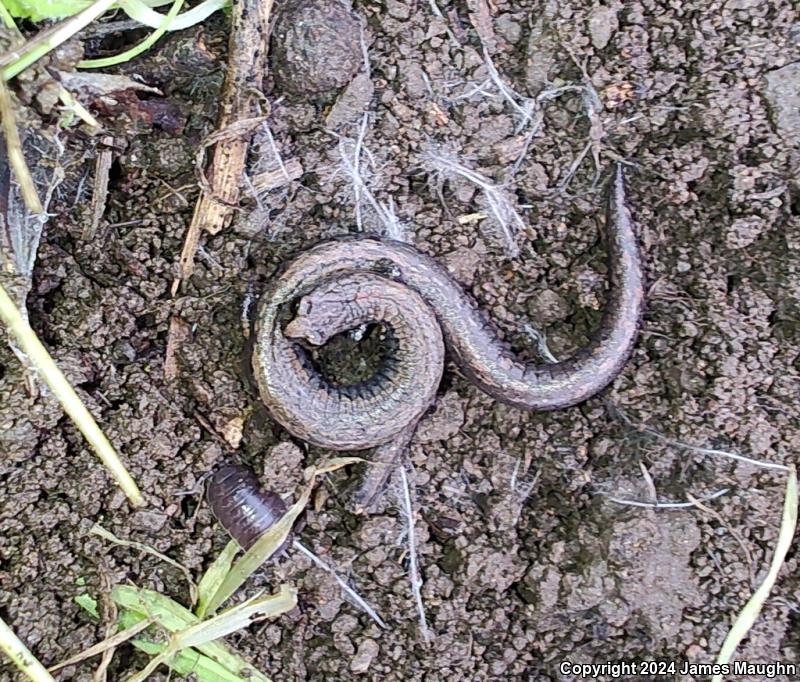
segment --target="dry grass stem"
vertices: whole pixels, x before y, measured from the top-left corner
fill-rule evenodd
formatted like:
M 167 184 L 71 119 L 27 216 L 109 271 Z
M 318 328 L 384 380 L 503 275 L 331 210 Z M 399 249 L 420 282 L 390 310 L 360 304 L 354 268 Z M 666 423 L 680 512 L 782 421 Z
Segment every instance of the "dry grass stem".
M 462 48 L 460 43 L 450 28 L 446 20 L 436 2 L 436 0 L 429 0 L 429 5 L 434 15 L 443 22 L 447 34 L 450 40 L 456 48 Z
M 735 452 L 696 446 L 668 437 L 650 426 L 635 422 L 613 403 L 607 402 L 610 412 L 625 424 L 637 432 L 645 434 L 670 446 L 705 456 L 720 457 L 738 461 L 762 468 L 786 472 L 790 471 L 788 466 L 768 461 L 755 459 Z
M 254 92 L 260 88 L 265 70 L 272 0 L 246 0 L 234 4 L 229 49 L 229 59 L 222 99 L 218 132 L 229 130 L 237 123 L 253 117 L 255 102 Z M 206 174 L 210 183 L 210 191 L 203 190 L 199 198 L 185 240 L 179 263 L 179 275 L 172 287 L 172 295 L 176 294 L 182 281 L 189 279 L 193 270 L 194 257 L 203 229 L 214 235 L 228 225 L 233 217 L 233 206 L 238 200 L 249 146 L 250 134 L 244 134 L 219 141 L 214 148 L 210 166 Z
M 368 128 L 369 116 L 365 113 L 359 126 L 357 135 L 355 139 L 339 137 L 338 149 L 339 153 L 339 165 L 333 175 L 334 177 L 341 171 L 349 178 L 352 188 L 356 225 L 359 232 L 364 231 L 364 202 L 371 208 L 381 226 L 381 232 L 389 238 L 400 241 L 408 241 L 408 235 L 405 227 L 396 215 L 394 204 L 391 198 L 387 204 L 377 200 L 370 186 L 376 182 L 377 178 L 375 158 L 364 142 Z
M 685 496 L 693 505 L 715 519 L 723 526 L 739 545 L 745 556 L 749 579 L 751 587 L 755 587 L 754 563 L 752 554 L 742 538 L 719 512 L 709 507 L 689 493 Z
M 417 544 L 415 521 L 416 515 L 412 503 L 410 489 L 405 465 L 401 464 L 398 468 L 400 485 L 399 500 L 406 524 L 406 536 L 409 566 L 409 574 L 412 592 L 418 614 L 421 637 L 426 644 L 431 641 L 431 635 L 429 630 L 421 591 L 423 583 L 418 563 Z
M 292 546 L 309 559 L 317 566 L 332 576 L 348 598 L 359 608 L 363 611 L 376 623 L 382 628 L 386 629 L 388 626 L 372 607 L 351 587 L 347 583 L 338 573 L 335 569 L 326 563 L 318 556 L 299 541 L 295 540 Z
M 501 96 L 518 115 L 517 132 L 519 132 L 528 125 L 531 120 L 536 103 L 534 99 L 523 96 L 518 93 L 504 81 L 497 70 L 486 46 L 483 49 L 484 62 L 487 68 L 491 82 L 496 86 Z
M 125 629 L 95 645 L 49 668 L 49 672 L 55 672 L 61 669 L 81 662 L 87 659 L 106 652 L 111 651 L 143 631 L 153 623 L 155 619 L 145 619 L 129 628 Z
M 27 356 L 32 367 L 36 369 L 98 456 L 128 497 L 133 506 L 144 506 L 145 502 L 141 493 L 113 447 L 66 378 L 6 292 L 0 284 L 0 317 L 15 338 L 22 352 Z
M 705 496 L 698 498 L 692 498 L 693 501 L 686 502 L 668 501 L 662 501 L 646 502 L 635 500 L 620 498 L 602 491 L 596 493 L 601 495 L 606 499 L 617 504 L 642 508 L 657 509 L 685 509 L 697 506 L 697 501 L 708 501 L 719 498 L 729 492 L 729 488 L 723 488 Z
M 422 163 L 435 174 L 439 181 L 439 187 L 445 179 L 462 178 L 475 185 L 480 191 L 485 210 L 496 233 L 503 242 L 506 252 L 512 257 L 518 257 L 517 234 L 524 231 L 526 226 L 518 210 L 516 197 L 502 186 L 495 183 L 489 178 L 463 164 L 454 155 L 430 151 L 422 155 Z
M 0 648 L 18 669 L 31 680 L 35 682 L 54 682 L 53 678 L 40 662 L 33 655 L 24 644 L 4 621 L 0 618 Z
M 42 214 L 44 209 L 39 197 L 32 177 L 24 156 L 21 139 L 16 124 L 16 117 L 14 113 L 11 95 L 5 82 L 0 78 L 0 117 L 2 124 L 7 156 L 10 165 L 20 186 L 22 196 L 28 209 L 35 214 Z
M 83 231 L 82 238 L 87 241 L 93 239 L 105 212 L 107 200 L 109 177 L 113 159 L 113 151 L 111 147 L 113 141 L 113 137 L 107 136 L 101 140 L 99 151 L 95 160 L 95 167 L 92 198 L 91 199 L 91 219 Z
M 126 540 L 119 538 L 96 523 L 89 532 L 98 536 L 105 540 L 121 546 L 132 548 L 151 555 L 180 570 L 184 576 L 189 586 L 190 598 L 192 607 L 197 601 L 197 586 L 193 579 L 190 571 L 183 565 L 151 547 L 145 544 L 135 541 Z
M 641 471 L 650 497 L 653 502 L 657 504 L 658 502 L 658 498 L 657 493 L 654 482 L 645 464 L 640 461 L 639 466 Z

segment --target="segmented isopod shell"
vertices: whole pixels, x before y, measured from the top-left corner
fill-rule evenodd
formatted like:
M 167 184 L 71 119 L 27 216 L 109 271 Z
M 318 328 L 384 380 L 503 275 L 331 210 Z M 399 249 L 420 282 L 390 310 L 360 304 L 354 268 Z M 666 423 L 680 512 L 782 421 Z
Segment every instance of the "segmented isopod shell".
M 228 534 L 246 551 L 287 512 L 287 507 L 278 494 L 261 489 L 257 478 L 251 470 L 241 465 L 225 465 L 216 472 L 211 480 L 208 491 L 208 497 L 212 512 Z

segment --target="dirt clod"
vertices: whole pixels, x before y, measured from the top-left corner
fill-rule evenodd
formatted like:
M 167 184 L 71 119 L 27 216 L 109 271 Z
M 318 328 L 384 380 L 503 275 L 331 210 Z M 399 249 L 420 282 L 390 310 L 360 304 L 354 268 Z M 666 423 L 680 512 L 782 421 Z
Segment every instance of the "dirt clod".
M 438 399 L 433 411 L 422 419 L 416 431 L 415 438 L 420 444 L 439 440 L 445 441 L 454 435 L 462 425 L 464 420 L 463 406 L 460 397 L 451 391 Z
M 617 17 L 620 7 L 613 3 L 609 5 L 597 5 L 592 11 L 589 18 L 589 28 L 592 44 L 598 50 L 605 48 L 608 44 L 613 34 L 618 28 L 619 25 Z
M 299 96 L 315 96 L 329 93 L 348 84 L 362 66 L 363 59 L 361 49 L 361 25 L 355 15 L 338 2 L 327 2 L 319 0 L 294 0 L 281 11 L 272 36 L 270 60 L 278 87 L 284 92 Z
M 373 661 L 379 653 L 379 647 L 376 641 L 371 639 L 367 639 L 361 642 L 350 663 L 350 671 L 356 674 L 362 674 L 368 671 Z

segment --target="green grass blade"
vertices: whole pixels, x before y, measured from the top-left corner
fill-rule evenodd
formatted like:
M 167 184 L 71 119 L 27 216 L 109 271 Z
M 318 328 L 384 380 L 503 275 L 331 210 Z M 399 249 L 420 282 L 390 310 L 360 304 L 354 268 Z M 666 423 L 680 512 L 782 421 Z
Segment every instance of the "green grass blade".
M 206 0 L 174 18 L 167 30 L 176 31 L 184 29 L 204 21 L 207 17 L 230 4 L 229 0 Z M 163 23 L 164 15 L 152 10 L 151 7 L 169 3 L 170 1 L 145 3 L 140 0 L 119 0 L 118 5 L 129 17 L 151 28 L 156 29 Z
M 159 625 L 172 634 L 191 627 L 199 623 L 199 619 L 187 609 L 173 600 L 159 593 L 130 586 L 117 585 L 112 589 L 112 599 L 118 605 L 142 618 L 150 617 Z M 224 642 L 217 640 L 196 647 L 204 654 L 235 674 L 249 677 L 250 682 L 270 682 L 268 677 L 259 672 L 246 660 L 232 651 Z
M 36 682 L 54 682 L 53 678 L 39 661 L 33 655 L 4 621 L 0 618 L 0 648 L 11 660 L 18 669 L 30 679 Z
M 118 484 L 126 494 L 132 505 L 140 507 L 145 505 L 144 498 L 113 447 L 77 394 L 67 380 L 35 333 L 31 328 L 3 287 L 0 284 L 0 318 L 6 325 L 33 366 L 61 404 L 64 410 L 79 429 Z
M 113 5 L 116 0 L 97 0 L 88 7 L 79 13 L 53 26 L 46 28 L 18 49 L 11 51 L 0 58 L 0 66 L 4 80 L 9 80 L 33 64 L 61 44 L 75 35 L 93 21 L 101 16 Z
M 0 1 L 0 19 L 5 27 L 11 30 L 15 35 L 19 35 L 19 31 L 13 18 L 6 7 L 2 1 Z
M 767 575 L 762 583 L 753 594 L 735 620 L 722 646 L 716 661 L 719 664 L 728 664 L 735 650 L 754 624 L 775 583 L 793 539 L 796 530 L 798 511 L 798 488 L 796 470 L 792 466 L 788 475 L 780 530 L 776 547 Z M 723 675 L 714 675 L 712 682 L 722 682 Z
M 226 636 L 231 633 L 244 628 L 259 620 L 269 617 L 275 617 L 287 612 L 295 607 L 297 603 L 297 595 L 296 590 L 285 585 L 281 585 L 279 593 L 264 597 L 256 597 L 226 610 L 213 618 L 200 622 L 174 635 L 174 642 L 178 649 L 199 646 Z
M 78 68 L 104 68 L 126 62 L 134 58 L 151 47 L 156 41 L 160 39 L 169 28 L 183 5 L 184 0 L 174 0 L 173 4 L 168 13 L 162 20 L 160 26 L 156 29 L 141 42 L 132 48 L 112 57 L 84 60 L 81 61 L 77 64 Z
M 196 609 L 196 614 L 199 618 L 203 618 L 206 614 L 208 604 L 211 598 L 217 591 L 223 582 L 226 576 L 229 572 L 234 559 L 240 548 L 236 542 L 231 540 L 220 554 L 214 561 L 202 577 L 198 585 L 198 605 Z
M 199 682 L 250 682 L 253 677 L 242 677 L 233 673 L 223 666 L 206 656 L 193 649 L 186 649 L 177 653 L 171 658 L 163 662 L 178 675 L 185 677 L 191 674 L 195 675 Z M 150 655 L 157 656 L 165 651 L 166 645 L 139 639 L 132 642 L 133 646 Z
M 182 605 L 169 598 L 157 592 L 126 585 L 117 585 L 112 590 L 112 599 L 117 605 L 136 613 L 144 618 L 151 617 L 169 632 L 175 632 L 190 626 L 198 621 L 197 617 Z

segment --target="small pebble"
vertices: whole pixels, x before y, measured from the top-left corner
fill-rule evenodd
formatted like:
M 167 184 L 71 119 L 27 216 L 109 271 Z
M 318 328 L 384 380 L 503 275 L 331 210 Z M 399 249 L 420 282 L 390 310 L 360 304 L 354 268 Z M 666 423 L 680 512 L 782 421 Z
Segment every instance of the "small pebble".
M 608 6 L 600 5 L 593 9 L 589 19 L 589 29 L 593 46 L 597 49 L 603 49 L 609 42 L 612 35 L 618 29 L 618 25 L 617 13 L 619 8 L 615 5 Z
M 166 523 L 167 517 L 164 513 L 153 511 L 137 511 L 131 518 L 131 524 L 134 528 L 155 533 L 161 530 Z
M 358 674 L 362 674 L 366 672 L 377 655 L 379 651 L 378 643 L 371 639 L 365 639 L 360 644 L 356 653 L 351 662 L 350 667 L 351 672 Z

